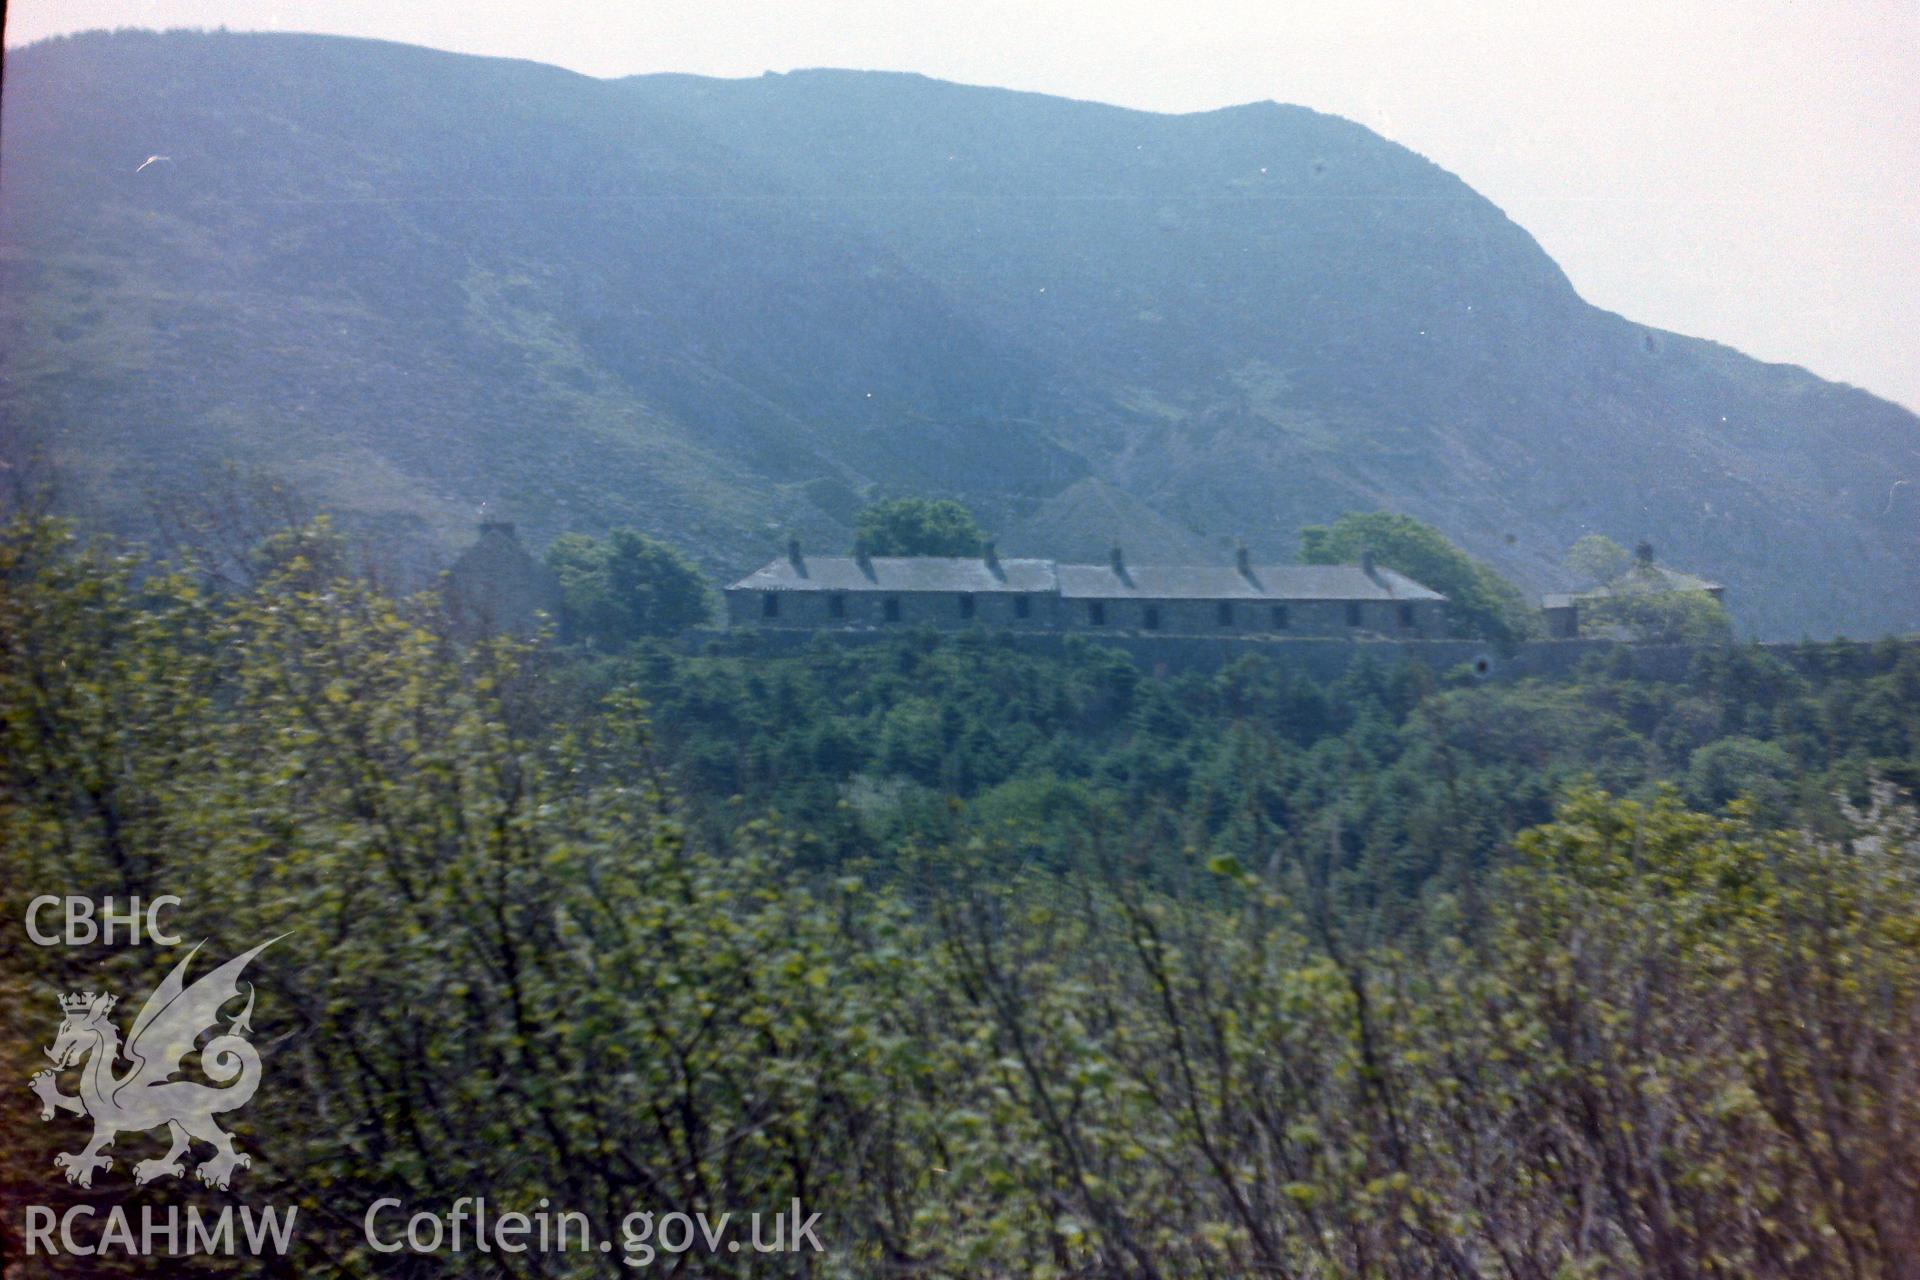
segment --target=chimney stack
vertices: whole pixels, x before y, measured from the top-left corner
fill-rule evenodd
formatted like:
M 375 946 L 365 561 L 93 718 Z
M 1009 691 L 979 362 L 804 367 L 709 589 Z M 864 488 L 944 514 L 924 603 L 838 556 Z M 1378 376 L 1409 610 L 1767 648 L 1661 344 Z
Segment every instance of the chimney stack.
M 789 561 L 798 567 L 802 562 L 802 555 L 800 542 L 797 537 L 790 537 L 787 546 L 787 552 Z
M 1377 576 L 1374 554 L 1371 549 L 1366 549 L 1361 552 L 1360 566 L 1364 574 L 1370 578 Z
M 1121 546 L 1117 542 L 1111 546 L 1110 555 L 1112 571 L 1117 575 L 1124 575 L 1126 570 Z
M 1244 577 L 1252 578 L 1252 573 L 1249 548 L 1242 542 L 1236 548 L 1236 565 L 1239 573 Z
M 999 567 L 996 542 L 992 539 L 986 539 L 983 545 L 983 559 L 987 567 L 991 570 L 997 571 Z

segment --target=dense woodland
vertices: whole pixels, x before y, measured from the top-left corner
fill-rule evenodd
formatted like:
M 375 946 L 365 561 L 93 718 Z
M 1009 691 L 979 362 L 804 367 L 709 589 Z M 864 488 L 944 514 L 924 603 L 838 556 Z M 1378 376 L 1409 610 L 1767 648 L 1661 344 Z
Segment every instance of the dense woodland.
M 454 643 L 431 596 L 397 600 L 355 573 L 324 525 L 279 533 L 254 550 L 243 575 L 150 561 L 25 517 L 0 536 L 0 873 L 13 919 L 36 892 L 181 896 L 178 930 L 223 957 L 285 932 L 256 963 L 265 1086 L 233 1125 L 253 1164 L 226 1194 L 182 1182 L 165 1197 L 299 1204 L 298 1252 L 277 1274 L 440 1275 L 446 1263 L 367 1250 L 359 1215 L 382 1194 L 443 1208 L 459 1195 L 578 1206 L 611 1223 L 627 1210 L 769 1211 L 797 1197 L 821 1215 L 821 1255 L 661 1258 L 668 1273 L 897 1277 L 1905 1277 L 1920 1271 L 1920 691 L 1920 652 L 1911 643 L 1703 649 L 1686 681 L 1645 682 L 1602 660 L 1573 681 L 1505 684 L 1364 663 L 1329 685 L 1250 659 L 1214 676 L 1146 674 L 1097 644 L 1037 657 L 982 635 L 917 635 L 782 658 L 665 644 Z M 43 1065 L 61 991 L 146 992 L 176 957 L 163 949 L 38 949 L 0 931 L 0 1038 L 17 1081 Z M 26 1088 L 6 1090 L 0 1246 L 17 1257 L 20 1204 L 74 1197 L 49 1162 L 79 1141 L 77 1121 L 42 1126 Z M 617 1255 L 491 1255 L 460 1274 L 627 1275 Z M 126 1135 L 106 1184 L 124 1192 L 153 1135 Z

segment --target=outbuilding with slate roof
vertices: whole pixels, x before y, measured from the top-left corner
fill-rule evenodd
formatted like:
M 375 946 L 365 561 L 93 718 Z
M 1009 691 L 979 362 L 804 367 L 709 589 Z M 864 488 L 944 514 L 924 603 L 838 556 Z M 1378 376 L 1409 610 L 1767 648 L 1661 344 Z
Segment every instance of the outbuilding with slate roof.
M 1577 638 L 1581 632 L 1583 607 L 1590 610 L 1608 600 L 1618 597 L 1699 592 L 1717 602 L 1724 603 L 1725 588 L 1722 584 L 1682 571 L 1653 563 L 1650 552 L 1641 557 L 1637 564 L 1614 581 L 1579 592 L 1548 594 L 1542 597 L 1542 611 L 1549 636 L 1556 639 Z

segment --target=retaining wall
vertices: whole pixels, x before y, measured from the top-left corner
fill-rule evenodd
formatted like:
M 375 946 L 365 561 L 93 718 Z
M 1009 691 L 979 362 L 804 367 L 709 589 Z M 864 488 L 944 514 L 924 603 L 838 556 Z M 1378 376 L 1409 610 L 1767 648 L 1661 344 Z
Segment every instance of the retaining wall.
M 1253 637 L 1025 632 L 980 629 L 971 633 L 941 632 L 939 642 L 954 643 L 959 636 L 976 635 L 983 642 L 1036 653 L 1063 654 L 1070 640 L 1115 649 L 1130 655 L 1141 668 L 1159 675 L 1180 672 L 1212 673 L 1247 655 L 1258 655 L 1319 680 L 1333 680 L 1364 658 L 1384 667 L 1419 662 L 1441 676 L 1463 666 L 1485 679 L 1568 678 L 1593 658 L 1623 665 L 1641 679 L 1674 680 L 1684 678 L 1695 656 L 1720 646 L 1647 645 L 1608 640 L 1529 641 L 1507 649 L 1479 641 Z M 742 655 L 789 656 L 804 653 L 817 643 L 864 647 L 896 641 L 905 633 L 900 628 L 831 630 L 737 628 L 728 630 L 703 629 L 688 633 L 682 640 L 688 652 L 710 651 Z M 1802 670 L 1845 668 L 1866 671 L 1885 669 L 1901 649 L 1920 645 L 1920 637 L 1866 644 L 1769 643 L 1759 647 Z

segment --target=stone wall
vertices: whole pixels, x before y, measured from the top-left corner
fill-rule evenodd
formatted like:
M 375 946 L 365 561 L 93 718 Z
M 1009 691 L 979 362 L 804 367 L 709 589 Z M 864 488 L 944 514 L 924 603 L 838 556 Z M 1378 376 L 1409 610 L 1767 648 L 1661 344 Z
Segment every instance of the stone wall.
M 1526 642 L 1504 651 L 1491 643 L 1459 640 L 1415 640 L 1111 634 L 1052 631 L 983 631 L 979 633 L 986 643 L 1007 644 L 1028 652 L 1061 654 L 1071 640 L 1089 641 L 1127 653 L 1144 670 L 1163 675 L 1181 672 L 1212 673 L 1248 655 L 1259 655 L 1317 680 L 1335 680 L 1357 661 L 1370 661 L 1385 667 L 1418 662 L 1440 676 L 1457 671 L 1488 680 L 1573 677 L 1591 660 L 1619 664 L 1636 678 L 1665 681 L 1684 679 L 1695 657 L 1718 646 L 1648 645 L 1601 639 Z M 689 650 L 779 656 L 803 653 L 816 643 L 862 647 L 890 642 L 897 631 L 726 630 L 691 631 L 683 640 Z M 1909 639 L 1837 648 L 1831 645 L 1767 644 L 1760 648 L 1800 669 L 1831 668 L 1841 662 L 1864 671 L 1885 669 L 1901 648 L 1920 644 L 1920 640 Z

